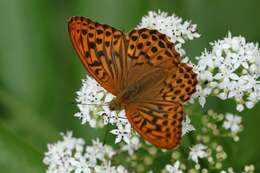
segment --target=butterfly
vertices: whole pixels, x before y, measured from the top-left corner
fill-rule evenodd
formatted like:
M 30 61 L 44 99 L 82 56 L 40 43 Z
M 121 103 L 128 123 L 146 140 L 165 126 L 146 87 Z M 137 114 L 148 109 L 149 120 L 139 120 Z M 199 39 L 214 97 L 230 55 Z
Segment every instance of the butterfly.
M 196 87 L 197 81 L 196 76 L 191 67 L 186 64 L 181 62 L 180 54 L 175 49 L 174 44 L 168 41 L 167 36 L 155 30 L 147 29 L 135 29 L 130 32 L 125 33 L 108 25 L 95 22 L 87 18 L 79 16 L 73 16 L 68 23 L 68 32 L 73 45 L 81 61 L 88 72 L 99 84 L 109 92 L 117 97 L 109 103 L 110 110 L 118 110 L 125 109 L 127 118 L 134 129 L 146 140 L 158 147 L 168 149 L 176 147 L 180 142 L 182 134 L 182 123 L 184 115 L 184 111 L 183 104 L 190 99 L 191 95 L 196 91 Z

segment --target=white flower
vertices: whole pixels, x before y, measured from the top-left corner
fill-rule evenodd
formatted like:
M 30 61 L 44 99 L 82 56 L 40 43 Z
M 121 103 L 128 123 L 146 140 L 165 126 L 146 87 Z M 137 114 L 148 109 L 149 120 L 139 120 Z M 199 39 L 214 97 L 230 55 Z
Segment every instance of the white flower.
M 182 136 L 190 132 L 195 130 L 195 129 L 191 123 L 191 121 L 189 117 L 187 116 L 186 116 L 184 121 L 182 123 Z
M 223 127 L 228 130 L 228 129 L 232 130 L 230 131 L 236 133 L 239 132 L 241 130 L 241 126 L 242 118 L 239 116 L 228 113 L 227 113 L 225 117 L 225 120 L 223 124 Z
M 211 44 L 212 48 L 211 52 L 205 50 L 200 57 L 197 57 L 198 61 L 198 65 L 194 68 L 198 75 L 199 85 L 197 85 L 197 93 L 194 94 L 193 98 L 199 98 L 199 103 L 204 106 L 207 96 L 212 95 L 217 96 L 223 100 L 230 99 L 234 99 L 237 104 L 237 111 L 243 111 L 245 105 L 247 108 L 251 108 L 260 100 L 259 81 L 257 80 L 260 76 L 260 66 L 259 62 L 260 56 L 260 50 L 257 44 L 247 43 L 244 37 L 232 37 L 230 32 L 223 40 L 219 40 Z
M 127 151 L 129 155 L 133 155 L 134 153 L 134 151 L 138 150 L 140 147 L 141 146 L 139 137 L 135 136 L 131 137 L 128 144 L 124 144 L 121 149 L 124 151 Z
M 195 163 L 198 163 L 198 158 L 202 158 L 200 159 L 207 157 L 207 151 L 206 153 L 207 146 L 206 146 L 202 144 L 197 144 L 191 148 L 190 149 L 189 155 L 189 159 L 193 160 Z
M 131 127 L 131 126 L 132 125 L 128 124 L 124 126 L 121 124 L 119 124 L 118 127 L 118 129 L 115 129 L 111 131 L 112 134 L 117 135 L 115 142 L 115 143 L 119 143 L 123 138 L 123 142 L 124 141 L 128 144 L 130 139 Z
M 183 56 L 185 53 L 184 49 L 181 48 L 185 41 L 190 40 L 194 40 L 192 39 L 197 38 L 200 36 L 197 32 L 197 26 L 189 21 L 183 21 L 183 19 L 174 15 L 175 14 L 169 15 L 165 12 L 161 12 L 160 10 L 157 12 L 153 11 L 149 11 L 147 16 L 144 16 L 141 21 L 141 23 L 137 26 L 137 30 L 138 29 L 142 28 L 155 29 L 164 34 L 168 37 L 169 41 L 170 41 L 175 44 L 175 46 L 179 53 Z
M 180 163 L 181 162 L 177 161 L 172 165 L 168 165 L 170 164 L 166 165 L 166 170 L 170 173 L 183 173 L 183 172 L 180 168 Z

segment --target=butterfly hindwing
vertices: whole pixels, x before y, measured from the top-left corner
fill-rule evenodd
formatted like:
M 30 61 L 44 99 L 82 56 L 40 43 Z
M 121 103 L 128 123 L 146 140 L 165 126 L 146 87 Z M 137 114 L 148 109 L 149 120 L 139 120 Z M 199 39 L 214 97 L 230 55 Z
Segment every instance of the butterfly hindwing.
M 71 40 L 76 51 L 85 67 L 91 76 L 97 80 L 101 85 L 103 87 L 116 96 L 123 86 L 122 85 L 123 77 L 124 75 L 123 70 L 126 69 L 127 62 L 126 61 L 127 57 L 126 50 L 126 42 L 125 38 L 124 33 L 112 27 L 107 25 L 94 22 L 89 19 L 82 17 L 75 16 L 71 18 L 68 25 L 68 28 Z
M 180 143 L 181 137 L 182 128 L 183 112 L 183 106 L 179 103 L 160 101 L 147 102 L 140 104 L 135 104 L 129 105 L 126 109 L 127 116 L 134 129 L 145 139 L 156 146 L 162 148 L 168 148 L 168 149 L 176 147 Z

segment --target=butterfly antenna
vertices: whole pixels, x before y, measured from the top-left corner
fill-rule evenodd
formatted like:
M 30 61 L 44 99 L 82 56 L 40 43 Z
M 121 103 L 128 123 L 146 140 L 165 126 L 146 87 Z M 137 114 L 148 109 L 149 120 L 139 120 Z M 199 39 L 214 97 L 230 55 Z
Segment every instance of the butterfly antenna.
M 82 105 L 89 105 L 102 106 L 109 106 L 109 104 L 98 104 L 84 103 L 79 103 Z
M 78 105 L 76 104 L 85 105 L 89 105 L 102 106 L 109 106 L 109 104 L 102 104 L 88 103 L 82 103 L 74 101 L 70 103 L 74 104 L 72 105 Z

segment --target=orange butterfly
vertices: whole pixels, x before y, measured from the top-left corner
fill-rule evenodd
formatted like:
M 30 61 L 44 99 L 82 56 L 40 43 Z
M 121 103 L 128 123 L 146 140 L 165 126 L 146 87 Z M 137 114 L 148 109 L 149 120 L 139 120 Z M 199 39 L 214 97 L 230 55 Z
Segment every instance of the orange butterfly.
M 183 113 L 183 103 L 188 100 L 195 91 L 195 87 L 197 83 L 196 75 L 188 65 L 180 62 L 180 56 L 176 51 L 173 43 L 169 42 L 166 36 L 155 30 L 145 29 L 134 30 L 126 34 L 119 30 L 105 24 L 100 24 L 83 17 L 76 16 L 71 18 L 68 24 L 68 29 L 71 40 L 76 51 L 89 74 L 103 87 L 117 97 L 109 104 L 110 110 L 116 110 L 125 109 L 127 117 L 133 128 L 146 140 L 158 147 L 163 148 L 174 148 L 180 143 L 182 127 Z

